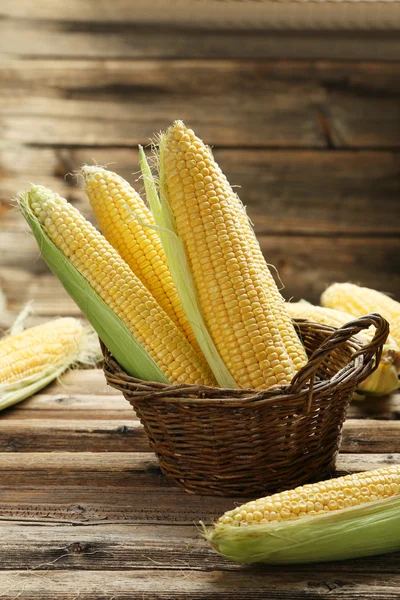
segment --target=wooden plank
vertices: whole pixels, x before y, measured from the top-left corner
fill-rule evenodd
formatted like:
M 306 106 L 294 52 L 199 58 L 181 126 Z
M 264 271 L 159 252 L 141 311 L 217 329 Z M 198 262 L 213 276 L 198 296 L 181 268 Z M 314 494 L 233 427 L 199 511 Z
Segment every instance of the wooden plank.
M 101 392 L 104 377 L 102 370 L 77 371 L 77 384 L 88 389 L 83 393 L 70 393 L 68 383 L 60 393 L 50 393 L 47 388 L 44 393 L 38 394 L 2 413 L 2 419 L 30 419 L 40 412 L 40 418 L 73 419 L 94 419 L 99 418 L 108 420 L 115 419 L 134 419 L 134 412 L 121 393 L 111 388 L 106 389 L 108 395 L 102 395 L 97 392 L 92 395 L 90 386 L 99 384 Z M 400 408 L 400 393 L 394 393 L 387 397 L 377 398 L 371 398 L 360 401 L 353 401 L 348 410 L 347 419 L 357 418 L 361 419 L 365 418 L 381 420 L 399 420 Z
M 370 152 L 287 150 L 277 151 L 244 149 L 221 149 L 217 147 L 212 150 L 216 159 L 244 202 L 258 234 L 294 233 L 353 234 L 376 234 L 399 235 L 400 203 L 399 153 L 395 152 Z M 27 189 L 29 181 L 36 181 L 62 194 L 90 219 L 94 220 L 80 180 L 68 174 L 74 172 L 84 163 L 110 164 L 110 168 L 114 169 L 141 192 L 142 181 L 137 181 L 138 159 L 136 149 L 106 148 L 88 148 L 82 149 L 62 148 L 56 149 L 19 147 L 0 150 L 0 170 L 5 173 L 0 182 L 0 213 L 0 230 L 20 231 L 26 228 L 23 217 L 8 203 L 18 190 Z M 380 210 L 383 202 L 386 210 Z
M 366 96 L 376 95 L 380 92 L 391 90 L 394 94 L 400 92 L 400 82 L 392 77 L 400 72 L 400 65 L 377 61 L 368 61 L 290 60 L 283 57 L 277 60 L 220 59 L 211 61 L 206 57 L 191 60 L 181 56 L 179 60 L 104 60 L 99 57 L 96 61 L 84 59 L 76 60 L 50 58 L 37 60 L 10 58 L 0 66 L 5 86 L 1 93 L 3 101 L 7 98 L 7 89 L 13 85 L 26 89 L 32 87 L 32 98 L 39 97 L 41 87 L 53 92 L 53 99 L 62 98 L 61 90 L 75 94 L 82 99 L 94 96 L 96 89 L 100 98 L 108 98 L 107 94 L 128 92 L 133 85 L 136 93 L 140 95 L 158 91 L 167 94 L 176 93 L 177 83 L 183 86 L 181 92 L 199 93 L 206 96 L 230 90 L 242 83 L 242 92 L 251 92 L 256 87 L 254 79 L 258 78 L 258 93 L 279 89 L 280 83 L 312 83 L 332 91 L 357 91 Z M 225 77 L 223 81 L 215 78 L 223 73 Z M 118 89 L 123 82 L 127 87 Z M 207 88 L 212 83 L 212 89 Z
M 379 6 L 369 2 L 363 2 L 362 13 L 355 1 L 337 6 L 327 5 L 323 2 L 316 2 L 309 11 L 297 3 L 291 3 L 282 11 L 280 6 L 271 1 L 267 3 L 267 10 L 256 1 L 247 0 L 245 8 L 242 3 L 231 3 L 228 19 L 225 3 L 204 0 L 191 6 L 184 0 L 176 0 L 172 5 L 164 0 L 153 0 L 152 7 L 144 0 L 135 0 L 134 4 L 121 0 L 114 0 L 112 10 L 105 0 L 88 0 L 83 4 L 77 0 L 69 0 L 67 7 L 61 0 L 36 0 L 34 8 L 28 0 L 14 0 L 13 4 L 8 4 L 0 8 L 0 15 L 6 18 L 41 20 L 53 22 L 75 22 L 88 27 L 88 23 L 119 24 L 152 23 L 155 28 L 159 25 L 174 27 L 178 26 L 192 28 L 194 23 L 197 28 L 205 27 L 209 30 L 218 27 L 228 30 L 235 28 L 256 31 L 261 29 L 270 33 L 276 30 L 314 30 L 318 27 L 325 30 L 343 33 L 349 29 L 356 30 L 370 30 L 381 33 L 382 40 L 387 33 L 398 25 L 398 11 L 390 0 L 381 1 Z
M 5 571 L 0 574 L 0 589 L 5 590 L 3 597 L 10 600 L 16 598 L 19 592 L 25 600 L 81 600 L 109 600 L 115 598 L 126 600 L 149 598 L 156 600 L 163 600 L 167 598 L 199 600 L 209 599 L 218 600 L 236 597 L 246 600 L 265 599 L 268 592 L 268 600 L 281 600 L 286 597 L 295 600 L 327 597 L 331 600 L 339 599 L 344 597 L 348 600 L 361 600 L 372 599 L 393 600 L 398 598 L 399 576 L 394 565 L 389 577 L 387 572 L 379 573 L 371 569 L 371 561 L 357 562 L 353 561 L 354 571 L 342 574 L 341 565 L 336 564 L 336 573 L 328 567 L 328 574 L 314 567 L 305 566 L 301 568 L 275 567 L 253 567 L 227 571 L 199 572 L 194 570 L 188 574 L 177 570 L 143 569 L 129 571 L 113 570 L 103 572 L 76 570 L 72 575 L 70 571 L 48 571 L 43 577 L 38 573 L 23 571 Z M 338 568 L 342 575 L 338 579 Z
M 132 486 L 122 487 L 104 486 L 86 487 L 82 483 L 78 486 L 59 486 L 50 488 L 30 486 L 2 486 L 2 495 L 0 501 L 0 521 L 28 521 L 40 523 L 103 524 L 117 523 L 150 524 L 186 524 L 193 525 L 201 520 L 209 524 L 235 504 L 244 502 L 246 499 L 204 496 L 188 494 L 179 488 L 168 484 L 153 486 Z
M 0 472 L 20 472 L 29 471 L 50 473 L 65 472 L 90 472 L 113 473 L 134 473 L 147 470 L 156 470 L 158 464 L 155 455 L 151 452 L 136 453 L 128 452 L 97 453 L 87 452 L 79 452 L 75 450 L 70 452 L 31 452 L 23 454 L 17 453 L 0 453 Z M 383 455 L 377 455 L 382 460 L 389 460 Z M 357 461 L 360 460 L 357 454 Z
M 0 453 L 0 471 L 3 475 L 8 472 L 14 473 L 29 472 L 36 474 L 43 472 L 49 474 L 61 472 L 66 473 L 81 473 L 82 471 L 101 474 L 108 473 L 116 474 L 121 473 L 138 473 L 142 471 L 154 472 L 158 471 L 158 461 L 153 453 L 114 452 L 110 453 L 100 452 L 38 452 L 16 453 Z M 383 454 L 370 453 L 348 454 L 340 453 L 337 462 L 336 476 L 344 474 L 376 469 L 389 465 L 400 463 L 400 454 L 393 453 Z
M 107 11 L 106 23 L 96 23 L 91 19 L 80 22 L 76 15 L 82 11 L 82 4 L 77 0 L 78 9 L 69 11 L 65 22 L 58 21 L 48 22 L 40 20 L 6 19 L 0 20 L 0 52 L 7 56 L 16 56 L 42 58 L 52 57 L 67 58 L 119 58 L 128 59 L 148 57 L 157 58 L 274 58 L 324 58 L 346 60 L 399 60 L 400 56 L 399 38 L 396 32 L 361 31 L 356 34 L 352 31 L 321 31 L 318 26 L 315 30 L 289 31 L 258 30 L 253 23 L 250 29 L 244 30 L 242 24 L 237 23 L 235 29 L 224 10 L 224 19 L 231 27 L 215 27 L 202 28 L 197 25 L 191 10 L 189 25 L 173 23 L 155 25 L 154 21 L 157 10 L 152 10 L 150 21 L 144 24 L 137 23 L 141 11 L 129 11 L 133 24 L 122 17 L 126 11 L 121 13 L 121 23 L 113 23 L 119 10 Z M 52 9 L 52 20 L 59 18 L 59 10 Z M 65 7 L 61 12 L 66 18 Z
M 281 280 L 285 285 L 283 292 L 284 298 L 304 298 L 318 304 L 320 295 L 329 284 L 336 281 L 351 281 L 392 294 L 396 297 L 400 297 L 400 257 L 397 237 L 376 238 L 359 236 L 341 237 L 289 235 L 259 235 L 258 239 L 268 263 L 274 265 L 278 271 Z M 53 302 L 45 300 L 42 304 L 36 294 L 43 298 L 46 294 L 42 286 L 28 297 L 18 292 L 19 301 L 14 301 L 7 282 L 10 267 L 25 270 L 28 266 L 27 282 L 31 282 L 33 289 L 35 282 L 31 274 L 39 275 L 48 274 L 48 268 L 39 256 L 38 248 L 35 241 L 25 233 L 4 231 L 0 237 L 0 273 L 6 293 L 14 310 L 18 309 L 29 299 L 35 300 L 36 313 L 54 315 L 59 291 L 61 295 L 60 308 L 56 311 L 59 315 L 66 296 L 61 287 L 51 281 L 51 290 L 59 290 L 52 297 Z M 52 279 L 43 278 L 43 285 Z M 3 274 L 2 269 L 5 265 L 7 271 Z M 332 246 L 336 250 L 332 258 Z M 75 315 L 77 309 L 72 308 Z
M 341 445 L 341 451 L 354 453 L 361 452 L 382 452 L 395 453 L 400 452 L 400 439 L 399 435 L 400 429 L 400 422 L 396 421 L 377 421 L 369 419 L 353 419 L 345 422 L 343 429 L 343 435 Z
M 258 62 L 222 61 L 121 61 L 109 63 L 105 68 L 103 62 L 81 61 L 72 65 L 70 61 L 46 61 L 42 63 L 27 61 L 8 61 L 0 71 L 3 84 L 0 93 L 3 141 L 11 143 L 98 145 L 112 145 L 131 146 L 139 143 L 146 144 L 154 133 L 164 129 L 178 116 L 189 123 L 208 143 L 226 146 L 265 146 L 322 147 L 326 145 L 324 128 L 317 117 L 327 98 L 324 87 L 318 80 L 313 81 L 301 67 L 271 73 L 269 63 L 264 66 Z M 30 75 L 33 68 L 36 75 L 33 81 Z
M 98 419 L 110 421 L 113 420 L 123 420 L 128 421 L 135 420 L 136 416 L 131 406 L 124 398 L 120 392 L 115 393 L 119 395 L 100 396 L 96 394 L 81 394 L 74 395 L 69 394 L 51 395 L 45 394 L 37 395 L 4 411 L 0 417 L 4 420 L 29 420 L 39 417 L 46 420 L 54 419 L 61 420 L 91 420 Z
M 55 421 L 51 419 L 47 420 L 40 418 L 28 421 L 15 419 L 0 420 L 0 451 L 11 452 L 20 452 L 29 451 L 33 448 L 38 451 L 55 451 L 62 450 L 67 451 L 73 448 L 76 451 L 111 451 L 116 452 L 123 451 L 148 452 L 149 448 L 142 426 L 137 420 L 108 420 L 95 419 L 90 421 L 70 420 Z
M 0 469 L 2 486 L 12 488 L 41 488 L 45 489 L 81 487 L 83 482 L 86 488 L 115 488 L 143 489 L 147 491 L 153 489 L 157 492 L 161 488 L 175 486 L 160 471 L 156 457 L 151 453 L 108 453 L 100 452 L 94 453 L 82 452 L 45 452 L 43 458 L 40 452 L 18 453 L 5 453 L 0 453 Z M 400 459 L 400 454 L 364 454 L 360 457 L 356 454 L 341 454 L 334 476 L 363 471 L 367 471 L 398 463 Z
M 156 528 L 143 525 L 126 525 L 78 526 L 35 526 L 8 523 L 1 526 L 0 557 L 3 571 L 17 569 L 24 565 L 25 569 L 42 574 L 49 571 L 78 570 L 92 571 L 154 569 L 158 573 L 167 569 L 174 571 L 244 571 L 243 567 L 226 560 L 216 553 L 202 537 L 195 526 L 166 526 L 160 525 Z M 397 571 L 400 554 L 395 553 L 387 555 L 336 563 L 313 565 L 312 569 L 314 573 L 334 575 L 338 570 L 343 574 L 349 575 L 353 572 L 371 571 L 389 575 Z M 300 579 L 310 570 L 310 566 L 292 565 L 289 573 L 297 573 Z M 264 567 L 266 575 L 271 568 Z M 283 572 L 285 567 L 275 567 Z
M 149 448 L 142 426 L 138 421 L 133 419 L 125 420 L 114 419 L 109 421 L 100 419 L 86 420 L 64 420 L 42 419 L 39 412 L 37 419 L 25 420 L 8 418 L 0 421 L 0 452 L 30 452 L 33 448 L 37 451 L 68 451 L 72 449 L 79 452 L 148 452 Z M 394 421 L 383 421 L 364 419 L 350 419 L 344 425 L 341 452 L 362 452 L 395 453 L 400 452 L 400 422 Z
M 37 526 L 26 525 L 22 528 L 16 525 L 1 524 L 0 556 L 2 570 L 17 569 L 23 564 L 25 568 L 41 572 L 49 570 L 80 569 L 98 571 L 110 569 L 122 570 L 148 568 L 158 570 L 166 569 L 177 570 L 209 570 L 218 568 L 234 570 L 240 567 L 223 559 L 202 539 L 197 528 L 193 526 L 165 526 L 105 525 L 100 528 L 95 526 L 62 526 L 58 527 L 42 526 L 39 533 Z
M 1 415 L 2 420 L 6 421 L 9 420 L 28 421 L 34 418 L 40 417 L 45 420 L 73 420 L 90 421 L 94 419 L 99 419 L 109 421 L 115 420 L 117 421 L 124 420 L 126 423 L 137 419 L 133 410 L 124 399 L 125 408 L 117 410 L 113 409 L 85 410 L 83 407 L 76 410 L 71 410 L 64 406 L 56 409 L 46 409 L 42 407 L 38 409 L 30 410 L 25 410 L 21 404 L 16 405 L 3 412 Z
M 3 141 L 10 143 L 105 146 L 110 145 L 129 146 L 148 143 L 149 137 L 168 126 L 178 116 L 189 123 L 209 144 L 222 146 L 297 147 L 399 147 L 399 65 L 379 65 L 364 63 L 358 68 L 345 62 L 340 69 L 337 64 L 322 61 L 318 63 L 285 61 L 135 61 L 33 61 L 5 61 L 0 69 L 2 81 L 0 96 Z

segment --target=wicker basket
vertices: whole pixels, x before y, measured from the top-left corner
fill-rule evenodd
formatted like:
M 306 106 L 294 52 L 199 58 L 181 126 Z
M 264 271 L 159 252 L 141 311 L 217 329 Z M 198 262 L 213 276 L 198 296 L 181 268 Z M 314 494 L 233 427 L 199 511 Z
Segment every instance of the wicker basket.
M 380 315 L 374 314 L 356 320 L 339 329 L 299 320 L 296 323 L 309 357 L 308 363 L 294 378 L 290 385 L 265 391 L 245 390 L 229 390 L 188 385 L 168 385 L 143 381 L 127 376 L 105 348 L 104 372 L 109 385 L 121 391 L 133 407 L 143 424 L 152 449 L 157 455 L 162 472 L 188 492 L 204 494 L 245 496 L 289 488 L 329 476 L 334 467 L 346 411 L 356 386 L 372 372 L 380 359 L 382 348 L 389 331 L 388 323 Z M 369 345 L 362 346 L 352 336 L 372 325 L 376 327 L 375 337 Z

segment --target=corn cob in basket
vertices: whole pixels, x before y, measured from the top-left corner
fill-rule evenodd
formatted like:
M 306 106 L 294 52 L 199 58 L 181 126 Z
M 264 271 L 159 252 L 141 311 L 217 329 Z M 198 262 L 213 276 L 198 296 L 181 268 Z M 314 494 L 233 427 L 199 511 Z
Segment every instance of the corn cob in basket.
M 400 303 L 379 291 L 349 283 L 335 283 L 327 288 L 321 297 L 321 304 L 326 307 L 344 311 L 354 316 L 358 316 L 371 312 L 378 312 L 392 324 L 394 325 L 391 332 L 392 336 L 396 343 L 400 346 L 400 329 L 398 325 L 400 317 Z
M 389 335 L 383 349 L 381 360 L 377 369 L 366 379 L 358 386 L 358 392 L 379 396 L 386 395 L 399 388 L 400 383 L 399 379 L 400 363 L 400 349 L 392 335 Z M 305 301 L 288 303 L 287 306 L 289 313 L 293 318 L 304 318 L 312 322 L 320 323 L 336 327 L 340 327 L 354 319 L 353 315 L 340 310 L 318 306 L 314 306 Z M 368 344 L 373 337 L 374 333 L 373 327 L 369 330 L 361 332 L 356 336 L 363 344 Z
M 182 248 L 180 252 L 187 266 L 187 278 L 193 280 L 193 295 L 200 308 L 206 328 L 223 362 L 239 387 L 261 389 L 289 383 L 295 374 L 306 362 L 307 358 L 275 283 L 269 272 L 243 206 L 214 160 L 211 152 L 195 134 L 178 120 L 159 140 L 159 200 L 142 151 L 141 162 L 148 196 L 170 265 L 174 262 L 174 255 L 180 251 L 171 245 L 171 238 L 178 238 Z M 171 272 L 177 276 L 179 267 Z

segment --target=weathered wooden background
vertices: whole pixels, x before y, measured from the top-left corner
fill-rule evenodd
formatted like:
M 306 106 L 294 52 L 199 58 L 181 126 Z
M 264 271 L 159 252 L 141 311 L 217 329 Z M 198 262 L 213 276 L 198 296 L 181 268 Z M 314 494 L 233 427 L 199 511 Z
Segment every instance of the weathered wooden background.
M 341 42 L 322 32 L 310 35 L 202 30 L 194 27 L 136 23 L 129 15 L 129 3 L 119 1 L 115 13 L 105 2 L 86 1 L 81 12 L 77 3 L 17 1 L 0 6 L 0 280 L 13 312 L 29 299 L 36 300 L 36 312 L 42 316 L 78 312 L 48 271 L 11 198 L 32 181 L 53 187 L 90 215 L 83 192 L 71 173 L 85 162 L 107 163 L 137 186 L 137 143 L 148 144 L 149 138 L 176 118 L 183 118 L 214 149 L 216 157 L 232 183 L 239 186 L 268 261 L 276 266 L 285 285 L 284 296 L 316 300 L 329 282 L 351 280 L 400 296 L 400 63 L 395 61 L 371 61 L 371 57 L 400 58 L 399 44 L 391 35 L 358 39 L 348 33 Z M 338 61 L 347 53 L 358 61 Z
M 79 312 L 46 267 L 11 198 L 31 181 L 53 187 L 90 216 L 88 204 L 72 173 L 84 162 L 107 163 L 139 188 L 136 146 L 179 117 L 187 121 L 214 149 L 215 155 L 232 183 L 238 186 L 269 262 L 275 264 L 286 285 L 285 296 L 315 300 L 330 281 L 350 279 L 400 296 L 400 37 L 398 33 L 270 32 L 205 28 L 178 23 L 138 21 L 132 9 L 135 0 L 0 0 L 0 282 L 8 297 L 8 314 L 0 316 L 0 330 L 29 299 L 34 299 L 38 318 Z M 38 395 L 4 412 L 0 421 L 0 597 L 10 600 L 104 600 L 260 598 L 383 600 L 399 599 L 399 554 L 337 563 L 307 566 L 246 568 L 222 560 L 201 538 L 195 524 L 201 518 L 208 524 L 234 503 L 233 499 L 190 496 L 164 478 L 127 401 L 106 385 L 101 370 L 74 371 Z M 370 469 L 400 461 L 400 396 L 351 405 L 344 431 L 338 465 L 339 473 Z

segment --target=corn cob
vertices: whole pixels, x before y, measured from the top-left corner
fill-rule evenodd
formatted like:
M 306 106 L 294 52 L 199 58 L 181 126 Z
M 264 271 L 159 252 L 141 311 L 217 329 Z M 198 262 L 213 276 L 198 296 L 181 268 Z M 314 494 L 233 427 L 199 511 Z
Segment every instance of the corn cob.
M 387 552 L 400 548 L 400 464 L 367 472 L 350 475 L 299 487 L 250 502 L 227 512 L 219 519 L 213 529 L 206 533 L 206 537 L 217 551 L 232 560 L 244 562 L 289 563 L 314 562 L 341 559 Z
M 378 291 L 368 288 L 349 283 L 335 283 L 326 289 L 321 298 L 321 304 L 327 307 L 342 310 L 356 316 L 362 316 L 368 313 L 377 312 L 389 321 L 390 325 L 397 319 L 400 318 L 400 303 L 384 294 Z M 391 334 L 400 347 L 400 339 L 396 331 L 395 335 Z
M 174 216 L 177 233 L 184 246 L 207 328 L 224 363 L 239 387 L 264 389 L 276 384 L 287 384 L 306 359 L 305 354 L 288 316 L 284 318 L 285 308 L 283 302 L 277 305 L 275 291 L 271 292 L 271 281 L 266 283 L 260 272 L 260 260 L 254 259 L 255 246 L 249 247 L 249 240 L 252 234 L 251 227 L 240 202 L 214 160 L 210 151 L 198 137 L 181 122 L 176 122 L 160 140 L 160 181 L 161 197 L 166 197 Z
M 88 328 L 84 328 L 79 321 L 73 318 L 59 318 L 5 337 L 0 342 L 0 409 L 26 398 L 43 387 L 56 378 L 71 365 L 78 361 L 82 363 L 94 364 L 99 358 L 100 350 L 97 337 L 94 331 Z
M 97 230 L 70 204 L 58 195 L 41 186 L 32 186 L 26 201 L 50 239 L 86 280 L 99 296 L 121 320 L 166 376 L 170 382 L 193 383 L 211 385 L 215 383 L 207 364 L 196 352 L 155 300 L 148 290 L 129 268 L 117 252 Z
M 358 391 L 379 396 L 386 395 L 399 388 L 400 350 L 392 336 L 389 336 L 383 349 L 381 360 L 377 369 L 364 381 L 359 386 Z M 287 306 L 289 313 L 293 318 L 303 318 L 314 322 L 328 325 L 339 328 L 354 319 L 353 315 L 334 309 L 312 305 L 307 302 L 302 301 L 297 303 L 288 303 Z M 356 336 L 364 345 L 370 343 L 375 333 L 374 328 L 370 328 L 370 330 L 361 332 Z
M 305 350 L 293 325 L 290 318 L 285 301 L 280 292 L 263 255 L 260 246 L 246 212 L 245 208 L 236 194 L 234 194 L 233 201 L 237 207 L 237 214 L 242 224 L 244 235 L 246 236 L 247 244 L 244 248 L 248 261 L 254 261 L 257 266 L 260 279 L 260 285 L 265 289 L 272 299 L 270 306 L 273 317 L 275 318 L 280 331 L 283 332 L 282 337 L 287 348 L 292 348 L 289 354 L 295 370 L 299 370 L 308 360 Z
M 98 166 L 84 166 L 81 170 L 84 180 L 86 193 L 89 199 L 102 233 L 108 241 L 117 251 L 130 268 L 147 288 L 161 307 L 199 353 L 200 349 L 195 336 L 185 314 L 175 286 L 172 279 L 159 236 L 154 226 L 154 219 L 151 213 L 137 192 L 131 187 L 127 181 L 115 173 Z

